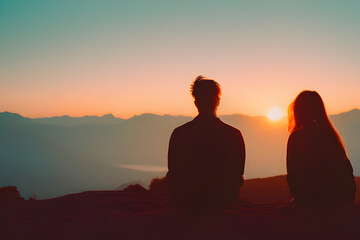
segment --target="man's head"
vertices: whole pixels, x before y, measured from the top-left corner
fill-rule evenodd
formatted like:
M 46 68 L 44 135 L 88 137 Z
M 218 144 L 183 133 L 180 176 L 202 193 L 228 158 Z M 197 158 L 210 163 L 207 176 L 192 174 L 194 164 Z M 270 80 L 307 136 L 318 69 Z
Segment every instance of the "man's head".
M 215 113 L 220 101 L 221 89 L 220 85 L 215 81 L 211 79 L 208 79 L 200 75 L 195 79 L 195 80 L 191 86 L 191 93 L 195 100 L 195 104 L 198 109 L 199 113 Z

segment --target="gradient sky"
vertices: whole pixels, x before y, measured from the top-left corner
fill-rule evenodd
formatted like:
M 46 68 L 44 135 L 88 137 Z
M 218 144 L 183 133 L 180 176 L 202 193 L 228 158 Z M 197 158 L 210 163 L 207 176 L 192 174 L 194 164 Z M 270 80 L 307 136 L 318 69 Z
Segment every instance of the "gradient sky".
M 223 94 L 219 114 L 241 113 L 254 116 L 265 115 L 271 107 L 277 106 L 286 111 L 288 105 L 302 89 L 317 90 L 323 98 L 329 113 L 337 113 L 360 107 L 360 1 L 302 0 L 297 1 L 285 0 L 245 0 L 222 1 L 204 0 L 127 0 L 109 1 L 105 0 L 91 1 L 58 0 L 6 1 L 0 0 L 0 111 L 16 112 L 28 117 L 41 117 L 67 114 L 73 116 L 113 114 L 118 117 L 126 118 L 148 112 L 159 114 L 186 115 L 196 115 L 196 110 L 189 92 L 189 85 L 199 73 L 216 80 L 222 85 Z

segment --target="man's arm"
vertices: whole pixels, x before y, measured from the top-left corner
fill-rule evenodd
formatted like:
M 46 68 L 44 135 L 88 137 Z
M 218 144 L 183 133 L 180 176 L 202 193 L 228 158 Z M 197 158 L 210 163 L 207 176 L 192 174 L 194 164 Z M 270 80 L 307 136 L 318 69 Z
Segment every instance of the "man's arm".
M 176 158 L 176 130 L 174 130 L 170 138 L 168 150 L 168 171 L 166 176 L 167 180 L 172 184 L 170 185 L 174 185 L 175 178 L 176 172 L 177 166 L 176 168 L 177 163 Z
M 244 172 L 245 162 L 246 154 L 245 147 L 245 143 L 242 135 L 240 131 L 239 131 L 237 135 L 238 141 L 238 146 L 239 152 L 238 156 L 239 156 L 238 162 L 239 166 L 238 164 L 240 186 L 242 186 L 244 182 L 244 176 L 243 178 Z

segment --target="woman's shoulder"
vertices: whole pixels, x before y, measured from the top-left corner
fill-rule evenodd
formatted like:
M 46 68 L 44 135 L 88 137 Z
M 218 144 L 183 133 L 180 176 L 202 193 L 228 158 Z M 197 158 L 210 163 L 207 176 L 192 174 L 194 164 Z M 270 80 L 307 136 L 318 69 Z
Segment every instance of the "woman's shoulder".
M 294 130 L 290 135 L 288 139 L 287 145 L 288 149 L 288 150 L 300 145 L 301 142 L 303 142 L 304 136 L 303 130 L 299 129 L 300 130 Z
M 317 135 L 325 135 L 329 134 L 329 129 L 326 128 L 321 126 L 313 125 L 312 126 L 304 127 L 295 130 L 290 134 L 290 138 L 296 138 L 311 137 L 309 136 L 313 137 Z
M 327 128 L 320 126 L 315 126 L 311 127 L 306 127 L 299 129 L 296 130 L 291 133 L 288 140 L 288 144 L 295 143 L 306 143 L 306 142 L 317 145 L 329 146 L 335 143 L 337 143 L 337 139 L 331 131 Z
M 309 135 L 310 133 L 309 129 L 305 128 L 299 128 L 301 129 L 297 129 L 292 132 L 289 137 L 289 141 L 291 139 L 299 139 L 304 138 L 304 137 Z

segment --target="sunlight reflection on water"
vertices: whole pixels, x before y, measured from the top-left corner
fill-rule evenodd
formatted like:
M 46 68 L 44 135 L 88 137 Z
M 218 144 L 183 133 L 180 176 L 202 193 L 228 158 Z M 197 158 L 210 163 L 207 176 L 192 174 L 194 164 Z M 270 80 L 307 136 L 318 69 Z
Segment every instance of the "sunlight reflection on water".
M 123 168 L 135 170 L 147 172 L 167 172 L 167 167 L 162 166 L 146 165 L 140 165 L 122 164 L 115 164 L 115 166 Z

